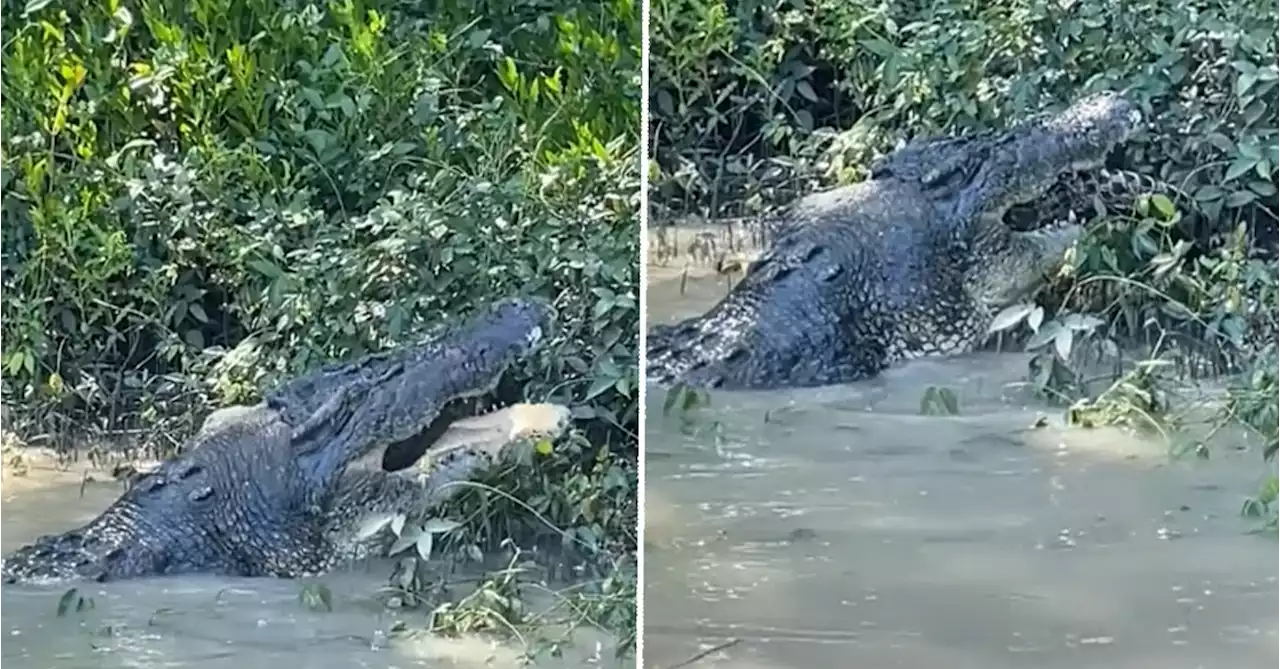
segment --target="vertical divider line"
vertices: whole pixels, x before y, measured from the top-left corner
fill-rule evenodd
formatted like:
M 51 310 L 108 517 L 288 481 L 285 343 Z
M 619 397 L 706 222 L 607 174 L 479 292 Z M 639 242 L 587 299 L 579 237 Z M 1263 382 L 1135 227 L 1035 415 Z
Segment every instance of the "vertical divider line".
M 635 656 L 637 669 L 644 669 L 644 660 L 645 539 L 646 475 L 646 385 L 645 380 L 647 324 L 647 277 L 649 204 L 650 124 L 650 0 L 641 0 L 641 69 L 640 168 L 640 223 L 639 284 L 638 405 L 638 441 L 637 526 L 636 647 Z

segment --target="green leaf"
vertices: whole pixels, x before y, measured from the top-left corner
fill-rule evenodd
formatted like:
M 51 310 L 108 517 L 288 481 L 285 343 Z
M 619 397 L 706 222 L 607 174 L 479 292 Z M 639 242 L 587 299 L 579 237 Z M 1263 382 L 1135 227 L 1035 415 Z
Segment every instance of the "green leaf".
M 1240 514 L 1245 517 L 1252 518 L 1261 517 L 1264 512 L 1264 508 L 1262 504 L 1259 500 L 1250 498 L 1244 501 L 1241 508 Z
M 611 311 L 615 303 L 613 299 L 606 298 L 598 300 L 593 307 L 593 318 L 599 319 Z
M 371 538 L 391 523 L 394 517 L 388 515 L 365 520 L 357 530 L 356 535 L 357 539 L 362 541 Z
M 434 533 L 427 531 L 423 531 L 419 536 L 415 544 L 416 551 L 421 559 L 429 561 L 434 543 Z
M 276 265 L 264 259 L 253 259 L 246 264 L 264 277 L 270 279 L 276 279 L 283 275 L 283 271 Z
M 388 550 L 387 555 L 394 556 L 403 552 L 408 548 L 415 545 L 422 534 L 424 534 L 421 527 L 417 526 L 410 526 L 406 531 L 399 535 L 397 539 Z
M 25 6 L 23 13 L 24 18 L 31 14 L 39 11 L 51 4 L 52 0 L 29 0 Z
M 1010 329 L 1025 319 L 1037 306 L 1032 303 L 1018 303 L 1005 308 L 994 317 L 988 329 L 989 334 Z
M 488 42 L 489 38 L 492 33 L 492 29 L 478 29 L 469 33 L 468 38 L 468 43 L 471 48 L 479 48 L 483 46 Z
M 460 522 L 444 518 L 430 518 L 423 523 L 422 530 L 429 533 L 438 534 L 450 532 L 462 526 Z
M 663 415 L 670 415 L 672 410 L 679 402 L 680 394 L 685 391 L 685 387 L 681 384 L 677 383 L 666 391 L 662 407 Z
M 1027 315 L 1026 321 L 1028 325 L 1033 332 L 1038 331 L 1043 321 L 1045 313 L 1042 307 L 1036 306 L 1028 316 Z
M 1064 361 L 1068 360 L 1070 355 L 1074 339 L 1074 330 L 1067 327 L 1063 327 L 1057 333 L 1054 338 L 1055 349 L 1059 357 Z
M 331 590 L 322 583 L 309 583 L 304 585 L 299 589 L 298 596 L 298 601 L 305 607 L 313 611 L 323 611 L 333 612 L 333 598 Z
M 804 81 L 800 81 L 796 83 L 796 91 L 807 100 L 816 103 L 820 101 L 816 93 L 808 82 Z
M 586 393 L 583 401 L 589 401 L 601 395 L 608 390 L 613 387 L 615 379 L 611 377 L 597 377 L 592 382 Z
M 1199 188 L 1195 193 L 1194 198 L 1199 202 L 1208 202 L 1221 199 L 1224 193 L 1223 189 L 1217 186 L 1207 185 Z
M 1240 156 L 1256 160 L 1263 159 L 1262 151 L 1262 147 L 1257 138 L 1253 136 L 1247 136 L 1245 139 L 1237 143 L 1237 149 Z
M 65 617 L 69 611 L 73 602 L 78 598 L 78 589 L 73 587 L 67 590 L 59 599 L 56 609 L 56 617 Z
M 795 112 L 796 119 L 801 128 L 807 131 L 812 131 L 816 125 L 812 115 L 809 111 L 802 109 Z
M 1270 197 L 1276 195 L 1276 186 L 1274 183 L 1266 182 L 1249 182 L 1249 191 L 1252 191 L 1262 197 Z
M 959 415 L 958 399 L 955 393 L 949 388 L 933 386 L 928 386 L 922 395 L 920 402 L 920 414 L 925 415 Z
M 656 95 L 656 99 L 659 111 L 666 117 L 671 117 L 675 116 L 675 105 L 672 97 L 666 90 L 659 90 Z
M 1236 97 L 1244 97 L 1257 81 L 1257 74 L 1253 72 L 1243 72 L 1239 74 L 1236 83 Z
M 22 364 L 24 360 L 22 352 L 19 350 L 14 350 L 14 352 L 9 354 L 9 361 L 8 366 L 9 376 L 18 376 L 18 372 L 22 371 Z
M 1086 332 L 1091 331 L 1105 324 L 1105 321 L 1098 317 L 1086 314 L 1079 314 L 1071 313 L 1064 316 L 1058 320 L 1063 327 L 1075 331 L 1082 331 Z
M 208 323 L 209 319 L 202 305 L 198 303 L 193 302 L 188 305 L 188 310 L 200 323 Z
M 510 57 L 505 57 L 499 62 L 498 71 L 498 76 L 500 81 L 508 91 L 514 93 L 518 92 L 519 84 L 519 74 L 514 60 Z
M 1156 194 L 1151 196 L 1151 204 L 1162 216 L 1167 219 L 1172 217 L 1176 210 L 1172 201 L 1165 194 Z
M 1225 182 L 1233 181 L 1249 171 L 1254 166 L 1256 159 L 1240 156 L 1227 169 L 1223 178 Z
M 1251 190 L 1239 190 L 1231 193 L 1225 200 L 1225 205 L 1232 208 L 1241 207 L 1254 201 L 1258 198 Z
M 898 52 L 898 48 L 892 44 L 880 38 L 873 38 L 858 41 L 861 46 L 876 55 L 885 58 L 892 56 Z
M 1042 347 L 1054 340 L 1058 333 L 1063 329 L 1060 323 L 1056 320 L 1050 322 L 1032 334 L 1025 343 L 1026 350 L 1034 350 Z
M 938 397 L 941 402 L 944 409 L 950 415 L 959 415 L 958 398 L 955 392 L 948 388 L 940 388 L 938 392 Z

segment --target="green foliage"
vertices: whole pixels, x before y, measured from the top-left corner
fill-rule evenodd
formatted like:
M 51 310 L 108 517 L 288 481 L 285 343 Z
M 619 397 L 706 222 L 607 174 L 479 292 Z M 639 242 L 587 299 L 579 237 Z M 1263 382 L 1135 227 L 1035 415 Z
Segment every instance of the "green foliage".
M 99 418 L 115 428 L 146 394 L 176 396 L 178 388 L 212 395 L 214 403 L 247 401 L 265 383 L 331 358 L 356 355 L 410 338 L 423 327 L 494 297 L 520 291 L 553 297 L 567 324 L 560 346 L 539 363 L 547 384 L 621 422 L 634 420 L 638 229 L 636 155 L 638 8 L 626 2 L 553 11 L 528 4 L 269 3 L 229 0 L 220 4 L 48 5 L 5 27 L 4 107 L 5 392 L 35 415 L 54 410 L 77 419 Z
M 457 492 L 445 509 L 431 510 L 451 520 L 434 517 L 396 530 L 400 538 L 390 552 L 402 554 L 391 591 L 400 606 L 431 608 L 434 632 L 457 634 L 477 631 L 518 632 L 531 653 L 567 641 L 567 635 L 545 635 L 539 630 L 551 622 L 554 629 L 586 623 L 608 630 L 618 638 L 618 655 L 632 651 L 636 634 L 635 565 L 638 525 L 638 473 L 635 459 L 619 456 L 615 449 L 595 447 L 581 431 L 574 430 L 547 449 L 546 442 L 517 446 L 499 466 Z M 477 587 L 461 597 L 451 597 L 453 589 L 439 574 L 439 564 L 428 561 L 432 544 L 443 545 L 455 564 L 486 564 L 486 557 L 510 550 L 512 557 L 505 567 L 485 574 Z M 551 592 L 557 601 L 555 611 L 533 611 L 524 601 L 527 590 Z M 424 550 L 422 538 L 430 534 L 410 532 L 411 525 L 438 529 Z M 565 590 L 553 593 L 554 584 L 574 583 Z M 548 620 L 563 608 L 568 616 Z
M 955 416 L 960 414 L 958 395 L 950 388 L 935 386 L 928 386 L 921 395 L 919 414 L 929 416 Z
M 720 217 L 727 202 L 750 213 L 787 200 L 815 183 L 861 179 L 869 159 L 906 137 L 998 125 L 1097 88 L 1126 87 L 1147 112 L 1152 128 L 1133 142 L 1126 156 L 1127 165 L 1187 189 L 1214 216 L 1253 208 L 1276 195 L 1277 21 L 1272 5 L 1255 1 L 1170 3 L 1046 2 L 1042 1 L 849 4 L 824 0 L 802 6 L 787 2 L 728 3 L 704 0 L 655 0 L 652 7 L 651 122 L 656 161 L 655 200 L 677 210 L 702 209 Z
M 4 397 L 12 428 L 25 437 L 139 429 L 153 445 L 177 443 L 212 406 L 252 402 L 265 387 L 317 365 L 411 341 L 432 325 L 507 294 L 535 294 L 554 301 L 562 324 L 538 360 L 520 370 L 528 397 L 571 405 L 593 439 L 534 464 L 533 475 L 500 484 L 576 536 L 609 537 L 610 550 L 634 551 L 635 465 L 637 409 L 640 3 L 627 0 L 561 7 L 532 2 L 348 0 L 266 2 L 262 0 L 6 2 L 2 182 Z

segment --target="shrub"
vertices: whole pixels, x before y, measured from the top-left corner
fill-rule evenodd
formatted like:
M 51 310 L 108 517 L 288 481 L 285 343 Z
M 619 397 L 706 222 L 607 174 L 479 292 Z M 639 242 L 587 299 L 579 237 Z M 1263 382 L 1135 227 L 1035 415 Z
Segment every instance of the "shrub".
M 1276 145 L 1276 16 L 1269 4 L 1256 2 L 1120 5 L 1102 2 L 1050 3 L 1026 0 L 993 4 L 960 0 L 939 4 L 851 4 L 823 1 L 802 7 L 791 2 L 727 3 L 692 0 L 659 0 L 653 3 L 651 117 L 654 154 L 660 172 L 654 191 L 665 204 L 694 210 L 728 201 L 755 210 L 790 198 L 799 187 L 859 179 L 869 159 L 905 137 L 999 125 L 1098 88 L 1127 88 L 1147 113 L 1153 129 L 1129 144 L 1124 166 L 1158 176 L 1191 192 L 1212 215 L 1267 209 L 1274 216 Z

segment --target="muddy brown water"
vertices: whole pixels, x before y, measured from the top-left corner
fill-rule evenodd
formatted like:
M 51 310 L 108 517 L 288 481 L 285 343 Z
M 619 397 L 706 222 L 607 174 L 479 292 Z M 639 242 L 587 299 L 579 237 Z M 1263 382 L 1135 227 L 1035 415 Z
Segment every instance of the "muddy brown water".
M 326 669 L 434 667 L 439 668 L 519 667 L 523 649 L 517 642 L 501 643 L 483 637 L 401 639 L 387 634 L 398 621 L 419 629 L 426 624 L 425 614 L 387 609 L 375 595 L 388 581 L 391 566 L 385 561 L 373 561 L 317 579 L 333 592 L 333 612 L 313 611 L 299 603 L 300 581 L 268 579 L 233 579 L 209 576 L 166 577 L 105 584 L 77 584 L 82 594 L 93 599 L 93 609 L 57 617 L 58 601 L 69 586 L 3 586 L 0 590 L 0 656 L 14 668 L 45 669 L 91 669 L 186 667 L 198 669 L 279 669 L 286 666 Z M 91 473 L 97 480 L 84 485 L 85 467 L 61 470 L 36 457 L 23 477 L 6 468 L 0 481 L 2 548 L 7 552 L 43 534 L 67 530 L 91 519 L 117 497 L 122 488 L 99 470 Z M 593 629 L 580 629 L 562 659 L 539 661 L 537 667 L 623 667 L 613 656 L 614 641 Z M 543 603 L 534 597 L 533 606 L 550 605 L 550 597 Z
M 1248 534 L 1255 525 L 1238 515 L 1243 501 L 1263 479 L 1262 459 L 1241 430 L 1216 434 L 1209 461 L 1174 460 L 1164 441 L 1120 431 L 1063 428 L 1059 411 L 1041 404 L 1019 387 L 1027 359 L 1018 354 L 984 354 L 912 363 L 873 381 L 821 389 L 716 394 L 692 427 L 675 418 L 660 418 L 664 391 L 649 386 L 646 433 L 645 666 L 667 668 L 719 645 L 730 645 L 695 662 L 694 667 L 770 668 L 931 667 L 994 669 L 1021 667 L 1209 669 L 1277 666 L 1277 544 L 1274 536 Z M 669 322 L 704 311 L 728 289 L 723 277 L 680 277 L 680 270 L 650 267 L 649 322 Z M 931 385 L 951 387 L 960 396 L 960 417 L 920 416 L 920 395 Z M 1043 415 L 1048 426 L 1031 427 Z

